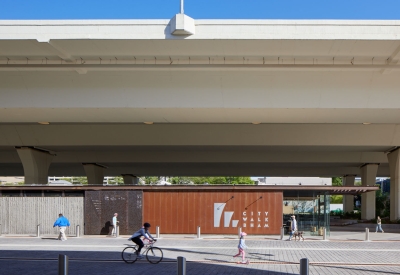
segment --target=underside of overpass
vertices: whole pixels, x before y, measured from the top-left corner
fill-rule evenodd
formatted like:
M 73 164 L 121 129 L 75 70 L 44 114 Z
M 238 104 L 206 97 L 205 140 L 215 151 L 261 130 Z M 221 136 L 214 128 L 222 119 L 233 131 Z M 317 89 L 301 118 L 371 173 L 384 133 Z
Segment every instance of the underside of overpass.
M 239 176 L 253 176 L 257 175 L 278 176 L 317 176 L 321 177 L 342 176 L 347 174 L 360 175 L 360 167 L 366 163 L 380 163 L 377 175 L 381 177 L 389 176 L 389 168 L 385 152 L 391 148 L 387 146 L 375 147 L 357 146 L 302 146 L 240 145 L 147 145 L 113 145 L 95 146 L 90 144 L 82 146 L 56 146 L 52 144 L 32 148 L 45 148 L 55 155 L 49 168 L 49 175 L 62 176 L 84 176 L 85 172 L 82 163 L 96 163 L 106 167 L 104 174 L 108 176 L 117 176 L 123 174 L 133 174 L 139 176 L 151 175 L 158 176 L 222 176 L 226 175 Z M 5 176 L 24 175 L 23 166 L 15 148 L 11 146 L 1 146 L 1 174 Z M 251 125 L 252 131 L 244 131 L 242 139 L 253 132 L 260 132 L 259 128 L 269 128 L 264 125 Z M 117 135 L 124 135 L 124 128 L 135 128 L 131 125 L 120 125 L 120 130 L 116 130 Z M 185 135 L 178 132 L 176 136 L 170 136 L 178 141 L 186 139 Z M 54 126 L 38 126 L 33 127 L 50 129 Z M 164 141 L 163 131 L 159 131 L 160 139 Z M 93 138 L 102 134 L 99 130 L 97 134 L 93 133 Z M 212 137 L 214 132 L 201 135 Z M 58 131 L 54 129 L 54 138 L 58 135 Z M 151 128 L 157 128 L 157 125 L 145 126 Z M 228 140 L 230 131 L 225 134 Z M 293 138 L 299 140 L 299 136 L 297 135 Z M 136 138 L 131 138 L 133 143 Z
M 21 176 L 25 172 L 17 148 L 31 148 L 52 155 L 47 173 L 56 176 L 85 176 L 84 163 L 97 164 L 105 168 L 104 176 L 114 176 L 123 174 L 165 176 L 324 176 L 360 175 L 364 164 L 378 164 L 377 177 L 390 176 L 388 154 L 400 146 L 400 65 L 400 23 L 396 21 L 333 21 L 195 20 L 195 34 L 183 36 L 172 35 L 169 20 L 96 20 L 90 21 L 0 21 L 0 176 Z

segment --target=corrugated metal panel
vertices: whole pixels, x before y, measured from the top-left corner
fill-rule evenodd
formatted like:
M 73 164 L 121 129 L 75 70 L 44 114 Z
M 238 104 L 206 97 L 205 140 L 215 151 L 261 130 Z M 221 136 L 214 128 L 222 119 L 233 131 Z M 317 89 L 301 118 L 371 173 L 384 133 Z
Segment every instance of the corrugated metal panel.
M 282 192 L 254 192 L 236 191 L 226 192 L 210 191 L 206 192 L 196 191 L 192 192 L 188 191 L 168 192 L 144 192 L 144 196 L 143 221 L 152 224 L 153 228 L 160 225 L 160 232 L 167 233 L 185 234 L 190 233 L 195 234 L 197 226 L 201 226 L 201 232 L 211 234 L 236 234 L 239 226 L 242 230 L 250 234 L 280 234 L 280 229 L 282 225 L 283 197 Z M 219 222 L 219 226 L 214 226 L 214 219 Z
M 25 234 L 36 235 L 37 229 L 37 225 L 40 224 L 40 231 L 41 235 L 58 234 L 57 228 L 53 228 L 53 224 L 58 217 L 58 213 L 62 213 L 69 220 L 71 225 L 69 229 L 67 229 L 67 235 L 76 235 L 76 225 L 80 225 L 80 234 L 83 235 L 84 219 L 84 197 L 0 197 L 0 219 L 2 234 Z

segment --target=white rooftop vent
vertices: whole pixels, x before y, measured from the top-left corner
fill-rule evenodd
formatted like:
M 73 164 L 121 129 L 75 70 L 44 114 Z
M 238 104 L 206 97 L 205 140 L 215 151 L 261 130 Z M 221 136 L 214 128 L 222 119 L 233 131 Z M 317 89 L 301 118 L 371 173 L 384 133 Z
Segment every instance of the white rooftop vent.
M 171 29 L 171 34 L 176 35 L 191 35 L 195 34 L 195 26 L 194 19 L 184 14 L 177 14 L 171 19 L 170 23 Z
M 171 20 L 170 23 L 171 30 L 171 34 L 176 35 L 191 35 L 195 34 L 195 26 L 194 19 L 184 14 L 184 0 L 181 0 L 180 11 L 180 13 L 175 15 Z

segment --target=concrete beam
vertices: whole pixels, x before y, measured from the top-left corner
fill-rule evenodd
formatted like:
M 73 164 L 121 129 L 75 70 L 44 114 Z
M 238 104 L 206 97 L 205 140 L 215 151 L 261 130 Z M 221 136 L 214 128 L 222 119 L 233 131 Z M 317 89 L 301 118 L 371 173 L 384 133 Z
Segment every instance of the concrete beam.
M 205 162 L 222 163 L 226 162 L 233 163 L 265 163 L 266 165 L 275 163 L 286 164 L 290 164 L 295 163 L 299 164 L 317 163 L 320 165 L 342 165 L 345 158 L 347 166 L 358 167 L 365 163 L 388 163 L 387 157 L 382 148 L 341 148 L 337 147 L 333 150 L 328 147 L 315 147 L 283 146 L 279 147 L 271 146 L 223 146 L 219 147 L 209 146 L 132 146 L 116 147 L 104 146 L 100 147 L 80 146 L 57 146 L 52 148 L 56 151 L 58 151 L 57 156 L 53 163 L 67 164 L 80 162 L 83 163 L 93 163 L 99 161 L 103 163 L 157 163 L 163 160 L 172 163 L 180 163 L 184 162 L 193 163 L 201 163 Z M 0 148 L 0 164 L 5 164 L 20 163 L 20 159 L 15 151 L 4 148 Z
M 375 192 L 370 192 L 362 194 L 361 199 L 361 218 L 363 219 L 370 220 L 375 218 L 376 204 L 375 198 L 376 198 Z M 375 186 L 377 172 L 378 170 L 379 164 L 365 164 L 360 168 L 361 172 L 361 178 L 362 186 Z
M 395 221 L 400 219 L 400 149 L 396 149 L 387 155 L 389 161 L 390 173 L 390 220 Z
M 28 144 L 32 146 L 243 146 L 280 146 L 305 146 L 311 149 L 326 146 L 333 152 L 337 149 L 359 151 L 358 148 L 372 147 L 378 152 L 383 152 L 400 144 L 400 124 L 379 124 L 375 125 L 345 124 L 265 124 L 258 125 L 246 124 L 189 124 L 175 124 L 169 123 L 149 125 L 141 124 L 99 124 L 81 123 L 83 124 L 33 125 L 14 125 L 0 124 L 0 146 L 24 146 Z M 79 133 L 79 139 L 74 135 L 70 133 Z M 168 133 L 180 133 L 178 134 L 166 134 Z
M 67 52 L 60 46 L 54 41 L 52 41 L 49 39 L 37 39 L 38 42 L 44 47 L 48 50 L 52 52 L 67 62 L 73 63 L 74 61 L 74 60 L 71 55 Z
M 156 65 L 151 64 L 147 65 L 127 64 L 98 64 L 94 65 L 88 64 L 52 64 L 46 65 L 42 64 L 38 65 L 34 64 L 0 64 L 0 71 L 39 71 L 48 72 L 53 71 L 62 72 L 74 70 L 95 71 L 122 71 L 166 71 L 170 72 L 181 71 L 209 71 L 214 72 L 229 71 L 227 72 L 240 71 L 258 72 L 269 71 L 297 71 L 299 70 L 311 72 L 324 71 L 370 71 L 391 70 L 400 70 L 400 66 L 396 64 L 363 64 L 359 65 L 345 64 L 341 65 L 329 64 L 263 64 L 259 64 L 239 64 L 227 64 L 223 65 L 219 64 L 202 64 L 182 65 L 178 64 L 174 65 L 169 64 L 169 65 L 162 64 Z
M 341 176 L 343 172 L 351 174 L 360 173 L 359 165 L 352 167 L 341 165 L 332 166 L 328 164 L 324 166 L 313 163 L 305 165 L 303 164 L 278 164 L 252 163 L 167 163 L 169 162 L 157 163 L 107 163 L 109 168 L 104 172 L 104 176 L 119 176 L 129 171 L 139 176 L 265 176 L 270 176 L 283 177 L 287 176 L 300 177 L 328 177 Z M 85 171 L 80 163 L 59 164 L 52 164 L 49 170 L 49 175 L 54 176 L 63 176 L 67 175 L 74 176 L 86 176 Z M 10 165 L 1 165 L 0 176 L 23 176 L 23 169 L 21 164 L 16 164 Z M 379 167 L 378 176 L 382 177 L 389 176 L 389 167 Z
M 216 39 L 232 39 L 258 40 L 262 39 L 275 40 L 299 39 L 308 40 L 396 40 L 400 27 L 396 21 L 380 20 L 196 20 L 196 34 L 186 39 L 205 39 L 209 40 Z M 169 39 L 180 39 L 165 31 L 170 20 L 41 20 L 2 20 L 0 26 L 0 33 L 2 33 L 2 39 L 36 39 L 40 40 L 63 39 L 73 39 L 77 40 L 90 39 L 94 40 L 129 39 L 141 40 L 146 39 L 162 40 Z
M 124 181 L 124 185 L 137 185 L 139 184 L 139 180 L 137 176 L 130 174 L 122 174 L 123 179 Z
M 347 212 L 350 213 L 354 211 L 354 195 L 343 195 L 343 210 L 345 214 Z M 356 175 L 347 175 L 343 176 L 343 186 L 347 187 L 351 187 L 354 186 L 355 180 Z
M 88 180 L 88 184 L 91 185 L 101 185 L 103 184 L 104 176 L 104 171 L 106 168 L 107 167 L 94 163 L 83 163 L 83 166 Z
M 391 55 L 387 60 L 387 64 L 390 65 L 397 65 L 399 63 L 400 57 L 400 45 Z M 392 69 L 388 68 L 389 69 L 382 69 L 381 73 L 384 74 L 386 74 L 392 72 Z
M 18 154 L 21 160 L 24 170 L 24 174 L 25 178 L 24 183 L 27 184 L 48 184 L 48 173 L 49 167 L 54 156 L 48 152 L 43 151 L 32 148 L 26 147 L 20 147 L 16 149 Z

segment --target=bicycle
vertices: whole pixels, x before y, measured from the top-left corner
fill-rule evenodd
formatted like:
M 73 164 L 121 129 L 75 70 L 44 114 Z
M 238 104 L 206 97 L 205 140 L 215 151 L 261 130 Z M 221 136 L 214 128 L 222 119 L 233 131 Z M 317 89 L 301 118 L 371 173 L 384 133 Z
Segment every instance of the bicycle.
M 150 243 L 145 245 L 144 247 L 145 251 L 141 254 L 146 256 L 147 261 L 153 264 L 156 264 L 160 262 L 163 258 L 163 253 L 161 249 L 157 247 L 154 247 L 154 242 L 150 242 Z M 134 245 L 136 246 L 128 246 L 124 248 L 121 255 L 123 260 L 125 263 L 129 263 L 131 264 L 137 261 L 138 257 L 137 251 L 138 247 L 138 245 Z

